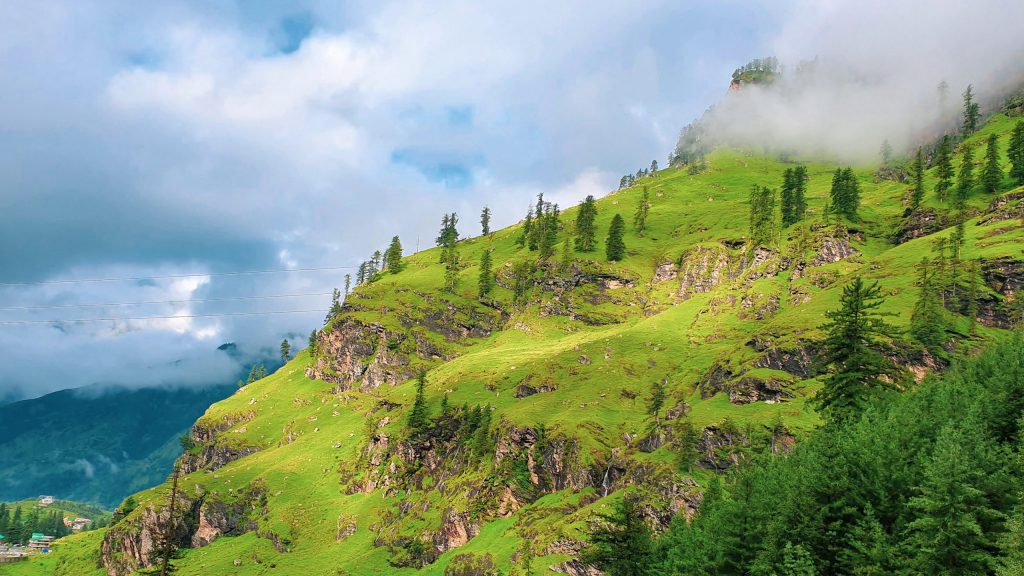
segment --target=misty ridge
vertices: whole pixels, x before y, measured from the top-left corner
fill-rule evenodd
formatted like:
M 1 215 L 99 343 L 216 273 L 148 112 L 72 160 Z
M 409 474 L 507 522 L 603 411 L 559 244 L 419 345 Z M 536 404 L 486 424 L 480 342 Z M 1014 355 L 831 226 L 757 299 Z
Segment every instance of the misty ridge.
M 888 142 L 897 155 L 907 155 L 919 146 L 927 146 L 944 134 L 954 133 L 959 128 L 964 92 L 971 85 L 974 101 L 980 105 L 982 114 L 999 112 L 1006 97 L 1024 88 L 1024 76 L 1012 65 L 1024 52 L 1015 49 L 972 69 L 933 71 L 923 64 L 906 62 L 904 67 L 867 66 L 837 58 L 820 57 L 788 65 L 772 57 L 756 59 L 735 71 L 727 94 L 699 118 L 682 129 L 673 156 L 674 162 L 689 163 L 701 159 L 716 146 L 729 146 L 786 157 L 804 156 L 846 163 L 869 163 L 877 161 L 883 142 Z

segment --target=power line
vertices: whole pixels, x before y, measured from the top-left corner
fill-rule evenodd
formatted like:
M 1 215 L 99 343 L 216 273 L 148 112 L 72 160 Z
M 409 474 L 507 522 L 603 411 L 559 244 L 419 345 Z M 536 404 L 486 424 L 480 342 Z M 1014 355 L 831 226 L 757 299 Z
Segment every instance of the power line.
M 325 296 L 332 295 L 332 292 L 319 292 L 317 293 L 283 294 L 273 295 L 247 296 L 204 299 L 178 300 L 159 300 L 132 302 L 77 304 L 20 306 L 0 307 L 0 311 L 13 311 L 55 309 L 96 308 L 131 306 L 154 304 L 182 304 L 256 300 L 282 298 Z
M 96 318 L 68 319 L 33 320 L 0 320 L 0 325 L 52 324 L 77 323 L 112 321 L 143 320 L 174 319 L 182 319 L 216 317 L 226 317 L 291 314 L 316 313 L 323 313 L 329 311 L 326 309 L 315 309 L 311 310 L 292 310 L 278 311 L 244 312 L 206 314 L 178 315 L 154 316 L 122 317 Z
M 61 284 L 96 283 L 127 281 L 155 280 L 168 279 L 177 279 L 201 277 L 215 277 L 273 274 L 278 273 L 328 271 L 335 271 L 357 268 L 353 266 L 338 266 L 336 267 L 297 268 L 286 269 L 241 271 L 212 273 L 201 273 L 147 276 L 76 279 L 48 280 L 32 282 L 0 282 L 0 286 L 27 286 Z

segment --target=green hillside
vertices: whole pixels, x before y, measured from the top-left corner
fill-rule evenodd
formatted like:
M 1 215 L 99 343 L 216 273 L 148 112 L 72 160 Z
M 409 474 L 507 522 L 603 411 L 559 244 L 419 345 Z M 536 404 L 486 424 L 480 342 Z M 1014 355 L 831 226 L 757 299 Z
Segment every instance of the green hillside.
M 521 224 L 458 242 L 460 275 L 455 293 L 444 292 L 445 270 L 438 248 L 404 258 L 405 269 L 359 286 L 317 338 L 315 351 L 305 350 L 278 371 L 212 406 L 193 428 L 194 447 L 182 457 L 173 538 L 181 547 L 176 574 L 472 574 L 471 565 L 520 570 L 531 555 L 534 573 L 586 573 L 575 560 L 585 543 L 594 513 L 606 511 L 625 487 L 639 496 L 644 517 L 660 528 L 697 512 L 708 479 L 766 452 L 784 453 L 822 423 L 808 401 L 821 386 L 816 344 L 826 311 L 837 308 L 843 286 L 856 277 L 879 282 L 892 323 L 907 329 L 917 296 L 915 265 L 955 231 L 951 208 L 934 197 L 935 168 L 927 170 L 925 205 L 912 215 L 904 207 L 910 183 L 876 177 L 877 166 L 854 166 L 863 199 L 855 222 L 823 213 L 836 165 L 808 160 L 808 216 L 760 248 L 747 241 L 751 186 L 781 186 L 784 170 L 797 164 L 739 150 L 719 149 L 708 156 L 705 172 L 671 167 L 597 200 L 597 247 L 563 262 L 562 245 L 573 229 L 578 207 L 562 211 L 554 256 L 536 265 L 538 253 L 517 245 Z M 999 339 L 1020 315 L 1011 295 L 1024 279 L 1024 231 L 1019 223 L 1024 187 L 1011 188 L 1008 175 L 999 195 L 975 189 L 967 201 L 963 262 L 978 262 L 972 319 L 948 310 L 948 346 L 931 352 L 905 338 L 893 343 L 890 356 L 903 370 L 902 385 L 945 366 L 949 357 L 973 352 Z M 170 483 L 137 493 L 138 506 L 105 531 L 71 537 L 50 557 L 0 569 L 3 574 L 127 575 L 155 557 L 144 546 L 165 529 Z M 976 146 L 975 159 L 981 159 L 988 134 L 997 134 L 1004 155 L 1015 120 L 998 114 L 961 146 Z M 603 237 L 616 213 L 626 219 L 625 259 L 607 262 Z M 420 370 L 426 370 L 424 393 L 430 424 L 418 432 L 408 427 Z M 490 249 L 498 285 L 487 298 L 477 297 L 478 262 Z M 651 204 L 642 235 L 630 225 L 645 188 Z M 653 416 L 648 404 L 657 383 L 663 383 L 666 399 Z

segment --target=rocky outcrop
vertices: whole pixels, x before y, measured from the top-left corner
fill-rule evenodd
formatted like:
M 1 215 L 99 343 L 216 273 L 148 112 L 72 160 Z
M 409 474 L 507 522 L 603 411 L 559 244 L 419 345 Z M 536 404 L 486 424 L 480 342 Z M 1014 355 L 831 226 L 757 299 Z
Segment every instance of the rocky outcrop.
M 728 245 L 696 246 L 682 256 L 679 271 L 680 285 L 676 295 L 684 301 L 696 294 L 708 292 L 719 286 L 735 281 L 749 287 L 756 280 L 775 276 L 793 264 L 790 260 L 769 249 L 762 247 L 748 247 L 741 249 L 731 249 Z
M 238 425 L 251 420 L 256 416 L 254 411 L 224 415 L 218 419 L 201 419 L 194 424 L 191 430 L 191 440 L 194 447 L 186 452 L 179 458 L 182 474 L 190 474 L 199 470 L 215 470 L 229 463 L 259 451 L 261 447 L 249 443 L 239 438 L 225 439 L 222 433 Z
M 656 266 L 653 281 L 656 283 L 672 280 L 677 277 L 677 266 L 675 262 L 666 262 Z
M 947 224 L 944 218 L 939 215 L 934 209 L 926 208 L 920 208 L 908 213 L 899 229 L 893 238 L 895 243 L 900 244 L 916 238 L 927 236 L 945 228 Z
M 472 538 L 479 534 L 480 526 L 475 522 L 471 521 L 469 513 L 457 513 L 452 510 L 447 510 L 442 516 L 441 527 L 433 536 L 433 545 L 440 554 L 450 550 L 462 546 Z
M 980 225 L 1020 218 L 1024 219 L 1024 190 L 1013 192 L 994 198 L 978 221 Z
M 180 490 L 177 494 L 173 518 L 165 501 L 151 502 L 111 527 L 105 532 L 100 553 L 100 564 L 106 569 L 108 576 L 127 576 L 138 570 L 153 566 L 157 559 L 157 548 L 166 534 L 174 546 L 179 548 L 200 547 L 207 545 L 222 535 L 237 535 L 256 530 L 258 517 L 266 513 L 266 486 L 261 480 L 257 480 L 228 498 L 206 493 L 190 494 Z
M 771 341 L 760 338 L 756 338 L 748 344 L 763 354 L 754 364 L 755 367 L 783 371 L 803 379 L 813 377 L 817 372 L 811 343 L 802 343 L 790 348 L 785 348 L 774 345 Z
M 1021 321 L 1022 313 L 1021 304 L 1019 300 L 1021 291 L 1024 287 L 1024 261 L 1009 257 L 981 260 L 981 273 L 983 284 L 993 292 L 976 295 L 973 305 L 965 297 L 966 291 L 961 290 L 955 298 L 951 293 L 945 294 L 945 302 L 948 308 L 964 315 L 974 313 L 977 321 L 984 326 L 1005 329 L 1013 328 Z
M 741 369 L 737 375 L 720 362 L 716 362 L 706 372 L 698 384 L 702 397 L 706 399 L 720 392 L 726 393 L 733 404 L 745 404 L 757 402 L 775 403 L 792 397 L 792 393 L 786 389 L 787 380 L 754 374 Z
M 732 276 L 730 270 L 730 253 L 725 247 L 717 246 L 698 246 L 683 255 L 679 273 L 680 281 L 678 296 L 685 300 L 696 294 L 708 292 L 730 280 Z
M 531 374 L 525 377 L 515 388 L 513 394 L 515 398 L 524 398 L 539 393 L 552 392 L 557 388 L 553 381 L 545 379 L 538 378 Z
M 849 236 L 845 234 L 837 236 L 825 236 L 821 238 L 815 255 L 810 262 L 810 266 L 819 266 L 836 262 L 858 254 L 860 253 L 851 246 Z
M 321 331 L 318 337 L 316 360 L 306 370 L 307 377 L 337 384 L 340 391 L 356 386 L 362 390 L 372 389 L 385 384 L 395 385 L 415 376 L 415 370 L 411 368 L 409 355 L 401 351 L 409 338 L 408 334 L 391 331 L 378 324 L 367 324 L 352 317 L 346 317 L 329 330 Z M 414 342 L 414 349 L 422 349 L 422 343 Z
M 256 530 L 258 526 L 257 517 L 267 514 L 266 484 L 258 480 L 244 489 L 234 494 L 229 501 L 209 497 L 204 499 L 199 509 L 197 527 L 190 540 L 191 546 L 196 548 L 208 545 L 222 535 L 233 536 Z
M 150 505 L 117 523 L 106 531 L 101 547 L 100 564 L 106 569 L 108 576 L 126 576 L 142 568 L 152 566 L 156 559 L 156 548 L 165 530 L 171 542 L 178 547 L 188 547 L 191 543 L 191 537 L 198 523 L 198 512 L 202 502 L 201 498 L 192 498 L 179 492 L 175 513 L 172 519 L 167 506 L 157 507 Z
M 561 574 L 566 574 L 570 576 L 603 576 L 605 573 L 593 566 L 582 562 L 578 560 L 571 560 L 550 567 L 551 571 Z
M 730 384 L 727 390 L 730 402 L 734 404 L 747 404 L 760 401 L 768 403 L 774 403 L 786 398 L 791 398 L 792 394 L 784 389 L 785 382 L 777 379 L 745 375 Z
M 739 463 L 743 457 L 740 449 L 747 446 L 749 441 L 744 435 L 730 426 L 708 426 L 702 432 L 698 444 L 699 457 L 698 462 L 702 467 L 713 470 L 723 471 Z

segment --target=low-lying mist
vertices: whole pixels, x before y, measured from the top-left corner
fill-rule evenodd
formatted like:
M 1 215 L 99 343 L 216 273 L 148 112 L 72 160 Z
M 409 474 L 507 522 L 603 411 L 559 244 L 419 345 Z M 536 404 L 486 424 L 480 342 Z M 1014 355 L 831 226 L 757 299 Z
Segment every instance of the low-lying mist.
M 964 89 L 970 84 L 983 113 L 997 112 L 1006 96 L 1024 85 L 1024 35 L 1020 34 L 1019 23 L 1024 21 L 1024 3 L 985 1 L 943 6 L 941 12 L 927 2 L 809 4 L 795 15 L 775 43 L 776 56 L 782 61 L 781 72 L 768 83 L 739 83 L 697 121 L 688 136 L 684 133 L 678 153 L 697 152 L 721 144 L 789 154 L 831 158 L 849 163 L 876 160 L 883 142 L 887 140 L 898 155 L 958 127 Z

